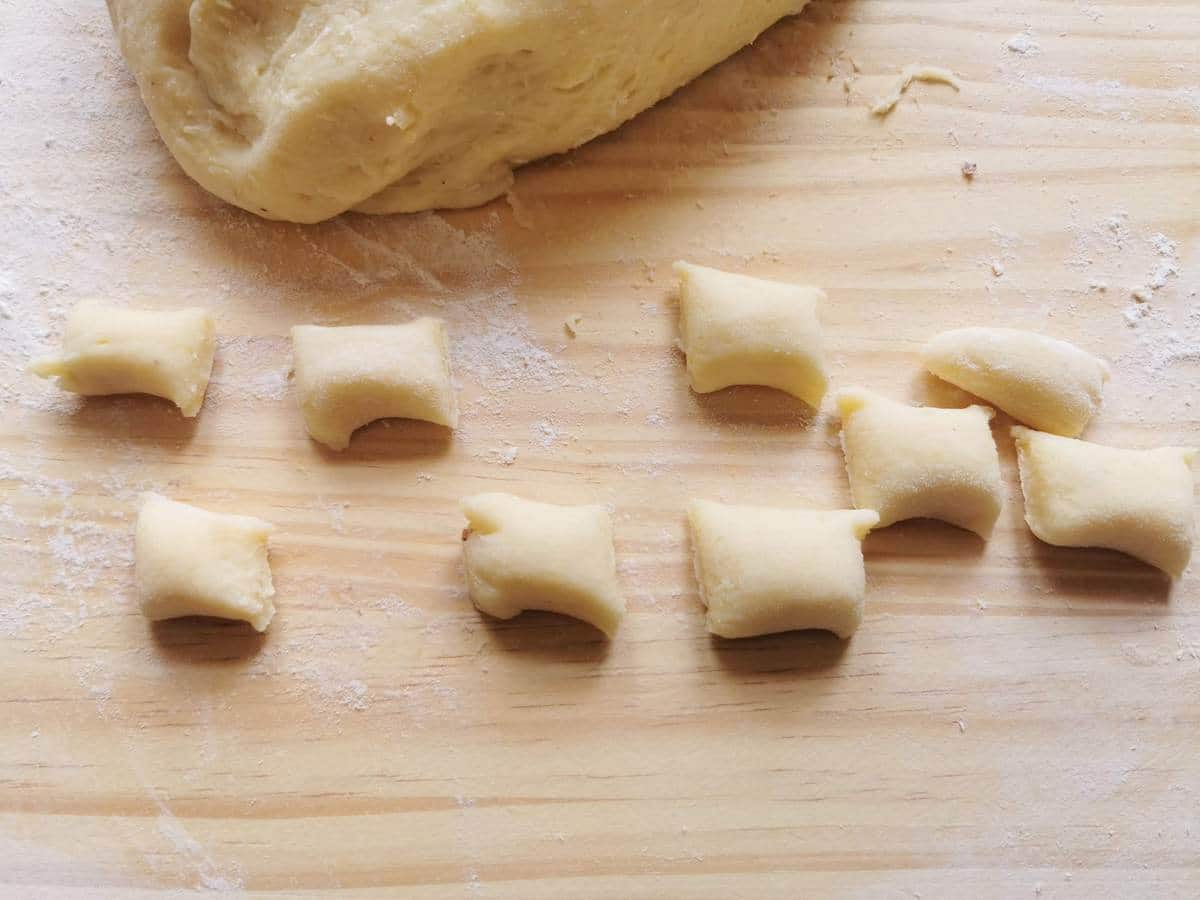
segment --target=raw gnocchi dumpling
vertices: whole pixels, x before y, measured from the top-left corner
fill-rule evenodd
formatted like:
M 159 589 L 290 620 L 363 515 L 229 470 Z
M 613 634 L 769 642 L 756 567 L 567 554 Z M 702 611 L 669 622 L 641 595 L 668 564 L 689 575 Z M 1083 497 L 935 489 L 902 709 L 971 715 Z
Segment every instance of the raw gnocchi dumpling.
M 1032 332 L 1006 328 L 971 327 L 946 332 L 932 339 L 923 350 L 922 358 L 925 366 L 935 375 L 993 404 L 1014 418 L 1042 431 L 1073 437 L 1080 435 L 1101 404 L 1103 388 L 1110 376 L 1109 364 L 1069 343 Z
M 826 297 L 819 288 L 765 280 L 680 262 L 674 266 L 681 280 L 681 349 L 685 353 L 687 371 L 692 389 L 698 393 L 709 393 L 735 385 L 761 385 L 785 391 L 815 408 L 819 406 L 828 388 L 828 372 L 817 309 Z
M 59 387 L 69 392 L 90 396 L 136 393 L 153 395 L 173 402 L 187 418 L 195 417 L 201 408 L 210 378 L 215 352 L 215 327 L 211 313 L 195 307 L 172 311 L 130 310 L 94 301 L 83 301 L 73 309 L 66 320 L 62 354 L 34 361 L 30 371 L 41 377 L 57 377 Z
M 881 528 L 902 520 L 921 517 L 940 519 L 976 533 L 986 539 L 991 535 L 1003 504 L 1003 486 L 997 449 L 989 425 L 995 411 L 978 405 L 962 409 L 917 408 L 901 404 L 862 389 L 840 391 L 837 401 L 842 420 L 842 440 L 854 506 L 878 511 Z
M 1119 449 L 1048 434 L 1017 426 L 1011 430 L 1017 446 L 1021 484 L 1025 499 L 1025 518 L 1034 534 L 1045 543 L 1069 547 L 1101 547 L 1124 552 L 1179 578 L 1189 563 L 1195 537 L 1193 461 L 1197 450 L 1173 447 L 1145 450 Z
M 527 609 L 545 610 L 574 617 L 590 623 L 610 637 L 616 632 L 626 608 L 617 581 L 612 525 L 608 511 L 603 506 L 560 506 L 534 502 L 503 493 L 489 493 L 463 499 L 462 508 L 469 524 L 463 534 L 465 566 L 470 597 L 479 610 L 498 619 L 511 619 Z
M 252 517 L 214 513 L 151 493 L 143 494 L 135 532 L 135 569 L 141 608 L 146 617 L 154 621 L 185 616 L 208 616 L 246 621 L 261 632 L 266 630 L 274 615 L 274 591 L 268 557 L 268 538 L 274 528 L 268 523 Z
M 338 327 L 298 326 L 292 329 L 295 377 L 309 436 L 335 450 L 347 449 L 354 430 L 381 418 L 419 419 L 452 428 L 457 426 L 459 411 L 450 366 L 444 323 L 438 319 L 425 317 L 406 324 Z
M 694 565 L 710 633 L 729 639 L 802 629 L 829 630 L 845 640 L 862 624 L 865 589 L 865 571 L 861 542 L 880 519 L 873 510 L 826 511 L 725 505 L 707 501 L 693 501 L 689 513 L 694 545 Z

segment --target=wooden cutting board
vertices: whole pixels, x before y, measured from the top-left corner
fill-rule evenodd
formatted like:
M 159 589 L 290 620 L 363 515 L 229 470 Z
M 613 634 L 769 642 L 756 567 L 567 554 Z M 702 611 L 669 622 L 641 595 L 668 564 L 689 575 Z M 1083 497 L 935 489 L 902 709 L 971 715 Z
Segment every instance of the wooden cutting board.
M 1009 496 L 992 542 L 930 521 L 892 526 L 867 540 L 868 617 L 852 642 L 808 632 L 730 643 L 709 638 L 691 572 L 684 508 L 691 497 L 786 505 L 848 505 L 835 423 L 767 390 L 690 395 L 676 351 L 673 259 L 822 285 L 836 380 L 923 402 L 963 404 L 964 395 L 921 374 L 915 352 L 936 331 L 972 323 L 1029 327 L 1072 340 L 1112 360 L 1115 374 L 1092 439 L 1127 447 L 1199 442 L 1200 316 L 1200 15 L 1194 2 L 847 0 L 814 6 L 614 135 L 520 173 L 513 197 L 479 210 L 381 219 L 350 215 L 315 228 L 263 222 L 214 201 L 182 176 L 152 131 L 98 4 L 16 0 L 0 7 L 0 406 L 0 891 L 6 896 L 140 896 L 195 889 L 306 897 L 1192 897 L 1200 895 L 1200 582 L 1195 569 L 1176 585 L 1117 553 L 1044 547 L 1024 527 L 1007 419 L 995 423 Z M 557 502 L 611 503 L 629 619 L 614 642 L 568 620 L 533 613 L 503 624 L 480 618 L 463 593 L 457 499 L 490 489 Z M 454 336 L 465 411 L 459 433 L 399 421 L 371 426 L 340 456 L 308 442 L 288 381 L 290 325 L 400 321 L 425 312 L 445 317 Z M 277 524 L 272 550 L 279 615 L 265 638 L 240 625 L 190 621 L 148 626 L 132 597 L 131 530 L 143 489 Z M 23 374 L 28 358 L 52 345 L 66 308 L 89 295 L 142 306 L 210 305 L 223 335 L 208 404 L 194 422 L 152 398 L 77 400 Z M 917 84 L 885 120 L 867 110 L 914 61 L 953 69 L 963 88 Z

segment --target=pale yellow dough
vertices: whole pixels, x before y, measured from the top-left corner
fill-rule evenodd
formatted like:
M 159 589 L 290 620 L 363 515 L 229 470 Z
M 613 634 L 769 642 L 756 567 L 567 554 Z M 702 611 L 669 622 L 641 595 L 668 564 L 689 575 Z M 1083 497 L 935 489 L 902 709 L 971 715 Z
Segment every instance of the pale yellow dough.
M 353 431 L 380 418 L 405 418 L 422 420 L 452 428 L 457 426 L 459 411 L 451 370 L 443 321 L 427 317 L 402 325 L 326 327 L 298 326 L 292 329 L 295 378 L 308 431 L 313 439 L 338 451 L 348 448 Z
M 695 570 L 710 632 L 724 638 L 739 638 L 800 629 L 829 630 L 845 640 L 862 624 L 865 589 L 865 572 L 861 541 L 880 519 L 872 510 L 825 511 L 724 505 L 706 501 L 694 501 L 690 508 Z
M 674 265 L 681 282 L 681 348 L 685 354 L 690 385 L 698 393 L 708 393 L 735 385 L 763 385 L 784 391 L 814 407 L 819 407 L 828 387 L 828 370 L 817 310 L 826 297 L 819 288 L 771 281 L 730 273 L 679 261 Z
M 806 0 L 484 0 L 107 0 L 120 45 L 160 134 L 187 174 L 217 196 L 264 217 L 314 223 L 352 208 L 375 214 L 478 205 L 502 194 L 513 184 L 513 166 L 577 146 L 618 126 L 745 45 L 776 21 L 803 8 Z
M 1195 538 L 1193 463 L 1197 450 L 1173 447 L 1145 450 L 1120 449 L 1048 434 L 1017 426 L 1011 430 L 1017 445 L 1021 482 L 1025 500 L 1025 519 L 1036 536 L 1047 543 L 1067 547 L 1098 547 L 1121 551 L 1159 568 L 1176 578 L 1182 575 L 1189 562 Z
M 89 396 L 133 393 L 148 394 L 166 399 L 178 406 L 185 417 L 195 417 L 201 408 L 210 378 L 215 350 L 215 326 L 211 315 L 203 309 L 189 308 L 173 311 L 130 310 L 94 301 L 79 302 L 66 319 L 62 354 L 33 361 L 30 371 L 42 377 L 57 377 L 59 386 L 66 391 Z
M 617 580 L 611 518 L 603 506 L 559 506 L 534 502 L 506 494 L 492 493 L 465 498 L 461 505 L 469 524 L 464 534 L 464 558 L 470 597 L 478 610 L 500 619 L 510 619 L 529 609 L 552 611 L 587 621 L 610 637 L 615 633 L 626 611 Z
M 186 616 L 208 616 L 246 621 L 261 632 L 266 630 L 274 615 L 274 591 L 268 557 L 268 537 L 274 529 L 269 523 L 250 517 L 214 513 L 149 493 L 143 495 L 135 533 L 135 557 L 136 577 L 142 612 L 153 621 Z
M 935 375 L 993 404 L 1014 418 L 1039 430 L 1072 437 L 1078 437 L 1101 406 L 1103 389 L 1111 374 L 1107 363 L 1069 343 L 1032 332 L 1006 328 L 969 327 L 940 334 L 927 344 L 922 355 L 925 366 Z
M 841 391 L 837 402 L 842 419 L 842 440 L 854 506 L 878 511 L 880 528 L 910 518 L 926 517 L 942 520 L 976 533 L 985 538 L 990 537 L 1003 505 L 1003 488 L 998 454 L 989 424 L 995 411 L 981 406 L 958 409 L 918 408 L 900 404 L 860 388 Z

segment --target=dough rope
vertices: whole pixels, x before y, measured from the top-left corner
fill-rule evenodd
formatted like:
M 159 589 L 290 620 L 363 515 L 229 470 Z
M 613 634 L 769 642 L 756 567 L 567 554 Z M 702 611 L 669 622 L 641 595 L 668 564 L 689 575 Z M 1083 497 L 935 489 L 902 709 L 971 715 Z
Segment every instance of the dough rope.
M 561 2 L 498 0 L 492 3 L 397 3 L 380 0 L 236 4 L 221 0 L 109 0 L 110 13 L 126 60 L 159 133 L 186 173 L 211 193 L 262 217 L 312 223 L 354 209 L 372 214 L 479 205 L 505 193 L 513 185 L 513 167 L 579 146 L 625 122 L 747 44 L 782 17 L 799 12 L 807 0 L 699 0 L 687 4 L 672 0 Z

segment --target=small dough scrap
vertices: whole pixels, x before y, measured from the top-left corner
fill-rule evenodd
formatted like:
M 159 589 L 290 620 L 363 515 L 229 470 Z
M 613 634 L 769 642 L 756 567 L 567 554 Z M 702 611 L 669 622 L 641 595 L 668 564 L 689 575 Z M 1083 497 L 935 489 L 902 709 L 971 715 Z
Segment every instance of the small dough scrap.
M 188 308 L 175 311 L 130 310 L 94 301 L 82 301 L 70 312 L 65 324 L 62 354 L 33 361 L 31 372 L 43 378 L 56 377 L 62 390 L 87 396 L 139 393 L 161 397 L 174 403 L 186 418 L 195 417 L 201 408 L 211 374 L 215 350 L 215 327 L 211 313 L 201 308 Z
M 740 638 L 800 629 L 829 630 L 845 640 L 862 624 L 866 580 L 861 542 L 880 519 L 873 510 L 836 510 L 781 509 L 746 506 L 729 506 L 707 501 L 693 501 L 689 512 L 694 544 L 694 565 L 710 633 L 727 638 Z
M 503 493 L 489 493 L 463 499 L 461 505 L 469 524 L 464 533 L 464 556 L 470 597 L 478 610 L 500 619 L 510 619 L 529 609 L 544 610 L 575 617 L 591 624 L 610 637 L 615 633 L 626 611 L 617 581 L 612 525 L 608 511 L 599 505 L 567 507 L 534 502 Z
M 948 69 L 936 66 L 920 64 L 910 64 L 904 67 L 891 91 L 872 106 L 871 113 L 879 117 L 884 117 L 891 113 L 914 82 L 935 83 L 945 84 L 960 92 L 962 85 L 960 80 Z
M 1003 505 L 1003 486 L 997 449 L 989 425 L 995 411 L 979 405 L 961 409 L 918 408 L 901 404 L 859 388 L 840 392 L 837 402 L 842 419 L 842 442 L 855 507 L 878 510 L 881 528 L 909 518 L 925 517 L 942 520 L 976 533 L 986 539 L 990 537 Z
M 816 287 L 789 284 L 730 273 L 678 261 L 674 267 L 681 280 L 681 348 L 685 354 L 691 388 L 698 393 L 709 393 L 734 385 L 761 385 L 785 391 L 817 409 L 827 390 L 829 378 L 817 308 L 825 299 L 825 293 Z
M 137 521 L 135 539 L 136 577 L 143 615 L 153 621 L 189 616 L 208 616 L 246 621 L 261 633 L 266 630 L 275 613 L 274 593 L 268 557 L 268 538 L 274 526 L 257 518 L 214 513 L 151 493 L 145 493 Z
M 452 378 L 444 324 L 440 319 L 425 317 L 403 325 L 353 326 L 338 327 L 296 326 L 292 330 L 296 382 L 309 436 L 335 450 L 347 449 L 354 430 L 381 418 L 419 419 L 452 428 L 457 427 L 459 410 Z
M 1014 426 L 1012 432 L 1017 447 L 1020 477 L 1026 505 L 1025 518 L 1036 537 L 1049 544 L 1068 547 L 1098 547 L 1121 551 L 1179 578 L 1188 566 L 1195 538 L 1193 463 L 1196 449 L 1172 447 L 1147 450 L 1118 449 Z
M 1111 374 L 1107 363 L 1069 343 L 1032 332 L 1006 328 L 971 327 L 945 332 L 932 339 L 923 350 L 922 362 L 934 375 L 993 404 L 1014 418 L 1039 430 L 1076 438 L 1100 408 L 1103 389 Z

